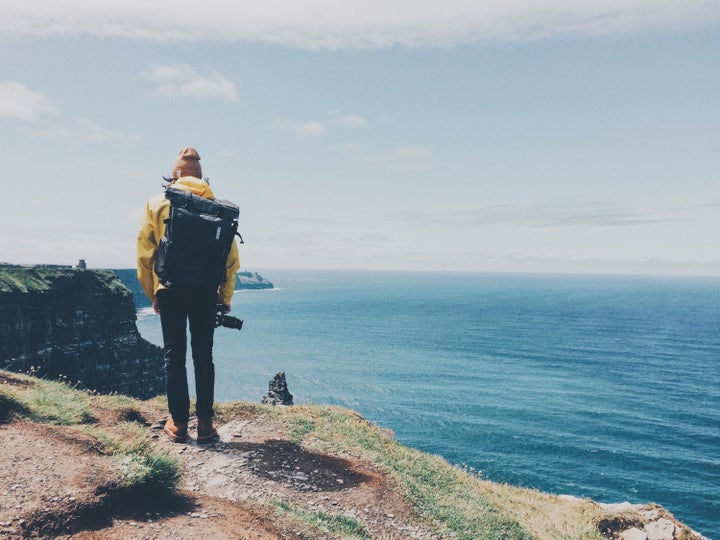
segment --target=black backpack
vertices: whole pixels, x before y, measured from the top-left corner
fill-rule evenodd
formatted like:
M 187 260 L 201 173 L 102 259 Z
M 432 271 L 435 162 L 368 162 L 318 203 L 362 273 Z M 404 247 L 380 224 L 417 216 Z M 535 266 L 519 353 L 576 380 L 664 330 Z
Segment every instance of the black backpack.
M 168 288 L 176 286 L 200 289 L 216 290 L 225 276 L 225 266 L 235 235 L 239 236 L 242 244 L 242 238 L 237 232 L 239 212 L 239 207 L 230 201 L 206 199 L 177 188 L 167 187 L 164 195 L 170 202 L 169 218 L 165 220 L 166 228 L 165 233 L 160 243 L 155 264 L 155 271 L 161 284 Z

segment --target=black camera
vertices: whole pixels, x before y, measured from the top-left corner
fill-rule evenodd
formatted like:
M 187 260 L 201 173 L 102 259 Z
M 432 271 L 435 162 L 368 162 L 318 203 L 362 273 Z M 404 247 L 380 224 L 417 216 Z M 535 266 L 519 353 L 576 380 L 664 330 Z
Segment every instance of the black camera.
M 234 329 L 241 330 L 243 325 L 243 320 L 229 315 L 225 314 L 227 310 L 223 304 L 219 304 L 215 307 L 217 308 L 215 323 L 215 327 L 223 326 L 224 327 Z

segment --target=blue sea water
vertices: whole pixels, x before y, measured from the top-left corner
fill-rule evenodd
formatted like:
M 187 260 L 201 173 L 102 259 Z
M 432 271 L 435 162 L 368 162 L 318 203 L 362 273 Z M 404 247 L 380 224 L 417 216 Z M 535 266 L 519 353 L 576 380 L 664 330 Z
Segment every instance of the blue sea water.
M 708 538 L 720 539 L 720 278 L 699 278 L 344 272 L 316 271 L 262 271 L 276 286 L 275 290 L 238 292 L 233 301 L 233 315 L 246 319 L 243 331 L 217 329 L 215 347 L 217 400 L 261 400 L 274 373 L 284 370 L 296 403 L 329 403 L 353 408 L 370 420 L 393 430 L 399 442 L 474 468 L 491 480 L 610 502 L 657 502 Z M 141 309 L 137 326 L 146 338 L 161 345 L 159 317 Z

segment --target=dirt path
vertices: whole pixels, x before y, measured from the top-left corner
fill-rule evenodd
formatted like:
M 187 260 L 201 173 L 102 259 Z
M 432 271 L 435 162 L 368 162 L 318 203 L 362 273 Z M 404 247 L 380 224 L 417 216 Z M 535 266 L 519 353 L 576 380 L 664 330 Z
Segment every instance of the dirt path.
M 94 440 L 80 438 L 77 433 L 58 427 L 41 425 L 26 421 L 0 425 L 0 451 L 3 472 L 0 478 L 0 538 L 19 538 L 25 535 L 42 536 L 67 526 L 90 509 L 101 505 L 106 494 L 114 489 L 115 469 L 98 451 Z
M 310 452 L 286 439 L 280 426 L 265 417 L 261 422 L 256 418 L 234 420 L 218 428 L 220 440 L 213 445 L 199 446 L 193 441 L 183 445 L 167 443 L 161 435 L 157 442 L 182 459 L 184 471 L 181 487 L 184 491 L 236 502 L 277 503 L 289 505 L 308 514 L 320 513 L 344 516 L 356 520 L 373 538 L 422 539 L 439 538 L 428 530 L 409 525 L 413 520 L 412 511 L 398 493 L 395 485 L 374 465 L 362 462 L 349 456 L 335 456 Z
M 219 442 L 201 447 L 192 440 L 185 444 L 170 443 L 164 435 L 160 418 L 153 425 L 155 446 L 180 459 L 182 475 L 180 486 L 175 494 L 127 496 L 116 484 L 118 462 L 101 453 L 97 442 L 74 429 L 19 421 L 0 425 L 0 463 L 5 471 L 0 480 L 0 537 L 13 540 L 22 538 L 105 539 L 217 539 L 270 540 L 329 539 L 342 537 L 321 521 L 335 517 L 360 525 L 368 537 L 387 539 L 431 539 L 440 538 L 428 530 L 417 527 L 411 510 L 398 493 L 393 483 L 375 466 L 347 456 L 336 456 L 310 452 L 288 440 L 279 425 L 265 416 L 233 420 L 219 428 Z M 100 413 L 101 423 L 114 420 Z

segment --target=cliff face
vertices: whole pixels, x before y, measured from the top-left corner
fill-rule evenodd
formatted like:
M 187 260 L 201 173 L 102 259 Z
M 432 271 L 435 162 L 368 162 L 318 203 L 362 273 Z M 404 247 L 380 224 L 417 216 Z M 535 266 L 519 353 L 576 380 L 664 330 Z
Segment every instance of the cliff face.
M 138 332 L 132 294 L 111 271 L 89 270 L 47 266 L 25 267 L 2 265 L 0 269 L 0 367 L 19 372 L 33 371 L 38 375 L 53 378 L 63 376 L 80 387 L 105 393 L 118 392 L 141 398 L 147 398 L 164 392 L 162 349 L 144 340 Z
M 131 269 L 111 269 L 118 276 L 120 280 L 131 292 L 134 300 L 135 306 L 137 309 L 141 308 L 150 307 L 152 304 L 144 292 L 137 278 L 137 270 L 133 268 Z

